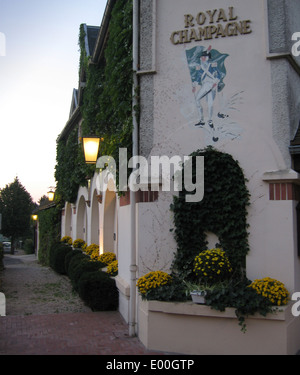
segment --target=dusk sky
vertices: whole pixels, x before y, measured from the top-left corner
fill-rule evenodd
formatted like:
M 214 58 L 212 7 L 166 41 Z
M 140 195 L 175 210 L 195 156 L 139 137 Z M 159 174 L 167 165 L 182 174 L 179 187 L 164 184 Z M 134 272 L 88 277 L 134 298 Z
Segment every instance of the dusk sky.
M 56 140 L 68 120 L 73 88 L 78 88 L 79 49 L 78 44 L 79 28 L 82 23 L 95 26 L 100 26 L 107 0 L 0 0 L 0 185 L 0 189 L 12 182 L 16 176 L 36 202 L 47 193 L 49 186 L 55 186 L 54 169 L 56 161 Z

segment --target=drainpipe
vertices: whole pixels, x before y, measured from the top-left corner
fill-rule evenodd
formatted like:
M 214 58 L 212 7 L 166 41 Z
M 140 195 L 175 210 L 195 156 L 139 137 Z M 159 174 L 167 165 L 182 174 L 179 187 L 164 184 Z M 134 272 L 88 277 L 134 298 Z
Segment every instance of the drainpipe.
M 129 336 L 132 337 L 136 335 L 136 280 L 137 276 L 136 235 L 136 197 L 135 192 L 130 191 L 131 220 L 131 253 L 130 276 L 130 295 L 129 318 Z M 139 44 L 139 0 L 133 0 L 133 99 L 132 103 L 133 107 L 133 119 L 132 150 L 132 156 L 138 156 L 138 123 L 135 112 L 135 107 L 138 103 L 136 96 L 136 92 L 138 85 L 137 70 L 138 72 Z

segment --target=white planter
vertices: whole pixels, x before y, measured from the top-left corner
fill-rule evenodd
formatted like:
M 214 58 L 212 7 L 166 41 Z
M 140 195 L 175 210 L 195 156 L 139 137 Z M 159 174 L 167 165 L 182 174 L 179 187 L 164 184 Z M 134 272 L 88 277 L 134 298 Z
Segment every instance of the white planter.
M 269 314 L 265 317 L 258 313 L 246 318 L 247 332 L 243 333 L 237 319 L 234 308 L 226 308 L 224 312 L 216 310 L 207 305 L 201 304 L 196 304 L 191 301 L 187 302 L 176 302 L 144 301 L 139 298 L 139 318 L 140 323 L 138 336 L 147 349 L 152 350 L 192 355 L 290 355 L 294 355 L 300 350 L 300 317 L 292 316 L 292 302 L 288 305 L 280 307 L 279 311 Z
M 205 298 L 206 294 L 207 294 L 205 290 L 200 290 L 202 291 L 194 291 L 190 293 L 191 296 L 194 303 L 201 304 L 205 304 L 206 302 Z

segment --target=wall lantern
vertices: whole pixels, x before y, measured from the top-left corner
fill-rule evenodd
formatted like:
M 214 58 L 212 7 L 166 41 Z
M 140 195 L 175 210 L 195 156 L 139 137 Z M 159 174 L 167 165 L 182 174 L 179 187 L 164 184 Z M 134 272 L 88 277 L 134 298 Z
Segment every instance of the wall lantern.
M 51 187 L 49 192 L 48 190 L 47 196 L 48 194 L 48 199 L 51 203 L 54 199 L 55 193 L 52 189 Z
M 103 138 L 91 136 L 87 136 L 89 137 L 84 137 L 82 138 L 83 144 L 83 148 L 84 152 L 85 160 L 87 164 L 96 164 L 98 157 L 98 155 L 100 143 L 103 139 Z
M 37 221 L 38 217 L 38 215 L 34 214 L 33 216 L 32 214 L 32 219 L 35 221 Z

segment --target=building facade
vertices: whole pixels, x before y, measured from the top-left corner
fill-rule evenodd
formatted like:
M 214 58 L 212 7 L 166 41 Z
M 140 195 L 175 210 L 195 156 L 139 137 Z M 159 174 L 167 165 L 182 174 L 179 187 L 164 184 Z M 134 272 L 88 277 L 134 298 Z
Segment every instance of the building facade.
M 250 280 L 271 277 L 283 282 L 291 295 L 300 290 L 299 225 L 299 169 L 298 165 L 300 105 L 300 58 L 292 54 L 294 42 L 292 35 L 300 30 L 300 3 L 286 0 L 254 0 L 250 1 L 226 0 L 188 0 L 184 2 L 177 0 L 133 0 L 133 43 L 134 85 L 139 86 L 139 119 L 133 126 L 133 155 L 143 156 L 150 166 L 153 157 L 183 158 L 198 150 L 210 146 L 219 151 L 231 155 L 239 164 L 244 173 L 250 196 L 247 220 L 249 227 L 249 252 L 246 258 L 246 274 Z M 129 191 L 120 197 L 116 192 L 116 182 L 107 171 L 96 171 L 90 180 L 89 186 L 79 188 L 76 202 L 66 202 L 62 215 L 62 234 L 84 239 L 88 244 L 99 244 L 100 252 L 111 251 L 116 253 L 119 264 L 119 272 L 116 281 L 119 291 L 119 310 L 129 325 L 131 333 L 136 333 L 149 348 L 183 352 L 183 346 L 159 346 L 159 339 L 152 338 L 150 329 L 153 316 L 140 299 L 135 286 L 137 278 L 151 271 L 161 270 L 169 272 L 178 246 L 171 231 L 174 225 L 171 207 L 174 193 L 163 188 L 160 182 L 154 190 L 146 179 L 139 183 L 137 192 Z M 296 317 L 282 318 L 280 331 L 276 326 L 270 328 L 275 340 L 284 334 L 282 347 L 271 347 L 270 352 L 294 353 L 300 349 L 300 325 Z M 96 57 L 101 48 L 115 1 L 109 0 L 91 58 Z M 269 324 L 265 321 L 251 337 L 251 344 L 247 350 L 255 352 L 256 342 L 262 341 L 263 327 Z M 207 233 L 208 244 L 212 247 L 219 242 L 218 233 Z M 167 310 L 161 321 L 169 322 L 176 316 Z M 78 103 L 70 119 L 79 108 L 78 89 L 72 103 Z M 208 317 L 209 312 L 201 313 L 195 311 L 188 316 L 203 316 Z M 202 354 L 204 345 L 200 344 L 193 354 Z M 207 334 L 216 340 L 222 340 L 208 330 Z M 176 313 L 177 318 L 186 313 L 182 311 Z M 226 323 L 215 320 L 222 328 Z M 161 313 L 160 307 L 155 311 Z

